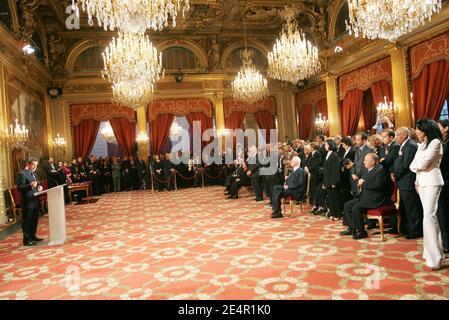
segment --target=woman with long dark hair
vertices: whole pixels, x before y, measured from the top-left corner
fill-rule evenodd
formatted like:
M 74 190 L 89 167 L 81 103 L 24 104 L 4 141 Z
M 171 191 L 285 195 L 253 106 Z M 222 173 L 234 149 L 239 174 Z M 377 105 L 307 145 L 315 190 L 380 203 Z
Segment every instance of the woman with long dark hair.
M 416 186 L 423 208 L 423 224 L 424 244 L 423 257 L 426 261 L 427 266 L 434 270 L 440 269 L 443 263 L 444 256 L 441 232 L 437 216 L 438 205 L 438 201 L 444 182 L 440 167 L 443 152 L 442 137 L 440 130 L 436 122 L 430 119 L 419 119 L 416 123 L 416 131 L 419 141 L 419 145 L 413 161 L 410 165 L 410 170 L 416 173 Z
M 449 250 L 449 142 L 449 120 L 438 120 L 438 125 L 442 135 L 443 139 L 443 154 L 440 167 L 441 172 L 443 176 L 444 184 L 439 198 L 438 207 L 438 217 L 442 234 L 443 247 L 446 254 Z
M 326 191 L 327 196 L 328 200 L 329 214 L 329 218 L 335 221 L 339 220 L 341 217 L 341 208 L 337 186 L 340 181 L 340 159 L 336 151 L 337 147 L 334 140 L 330 139 L 326 141 L 325 146 L 326 154 L 324 164 L 323 187 Z

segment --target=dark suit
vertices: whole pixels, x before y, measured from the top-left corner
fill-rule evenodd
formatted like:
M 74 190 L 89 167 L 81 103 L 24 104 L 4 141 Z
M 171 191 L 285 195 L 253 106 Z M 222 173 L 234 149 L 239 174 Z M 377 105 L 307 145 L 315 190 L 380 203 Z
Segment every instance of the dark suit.
M 171 160 L 165 159 L 163 161 L 162 159 L 163 167 L 163 172 L 165 179 L 166 177 L 167 184 L 166 182 L 167 188 L 167 190 L 170 191 L 175 189 L 174 182 L 174 176 L 172 176 L 172 171 L 170 170 L 175 168 L 174 164 L 170 161 Z
M 299 167 L 286 178 L 285 184 L 289 187 L 285 190 L 283 185 L 275 185 L 273 192 L 273 197 L 272 208 L 273 214 L 281 214 L 281 199 L 286 197 L 291 196 L 296 200 L 301 200 L 304 194 L 304 190 L 306 186 L 304 184 L 305 178 L 305 174 L 303 169 Z
M 397 186 L 400 192 L 400 212 L 403 223 L 401 227 L 403 233 L 414 235 L 421 235 L 423 231 L 422 223 L 423 217 L 423 211 L 421 202 L 415 188 L 415 184 L 416 174 L 410 171 L 409 167 L 414 158 L 417 151 L 417 143 L 410 139 L 402 147 L 400 155 L 398 149 L 398 156 L 395 160 L 392 170 L 395 176 L 397 182 Z
M 17 188 L 20 192 L 21 196 L 21 200 L 20 205 L 22 209 L 22 223 L 23 239 L 24 243 L 27 242 L 32 241 L 36 238 L 36 234 L 39 217 L 39 198 L 33 195 L 38 191 L 37 187 L 32 189 L 31 184 L 34 181 L 38 181 L 36 174 L 32 172 L 25 168 L 19 175 L 16 179 Z
M 339 193 L 339 197 L 341 206 L 340 210 L 343 211 L 343 204 L 351 200 L 352 198 L 351 188 L 353 180 L 351 176 L 352 169 L 345 169 L 342 163 L 346 158 L 354 162 L 355 148 L 351 147 L 346 155 L 343 156 L 340 166 L 341 166 L 340 175 L 340 181 L 337 187 Z
M 58 185 L 58 170 L 57 165 L 53 163 L 54 164 L 47 163 L 45 167 L 45 169 L 47 180 L 48 188 L 52 188 Z
M 442 235 L 444 249 L 449 250 L 449 144 L 447 139 L 443 145 L 443 156 L 441 162 L 440 167 L 443 177 L 445 183 L 443 187 L 439 198 L 438 207 L 438 211 L 437 213 Z
M 367 170 L 366 169 L 364 165 L 364 159 L 367 154 L 375 151 L 367 145 L 365 144 L 361 150 L 358 146 L 355 150 L 354 163 L 354 174 L 358 176 L 360 178 L 362 175 L 363 171 Z
M 251 171 L 251 176 L 250 174 L 251 182 L 256 198 L 256 200 L 261 200 L 263 199 L 262 188 L 262 178 L 259 171 L 260 169 L 260 162 L 259 162 L 257 154 L 256 155 L 249 158 L 248 161 L 248 170 Z
M 237 196 L 239 191 L 242 186 L 247 186 L 251 185 L 251 181 L 246 172 L 243 168 L 243 166 L 239 166 L 236 171 L 236 176 L 235 181 L 231 184 L 229 195 L 232 196 Z
M 341 158 L 339 159 L 343 159 L 346 151 L 342 145 L 341 143 L 337 148 L 337 151 L 336 151 L 338 155 Z
M 326 193 L 328 197 L 329 208 L 330 210 L 330 215 L 334 217 L 341 217 L 341 208 L 339 196 L 337 186 L 340 180 L 340 158 L 336 152 L 332 152 L 329 156 L 324 163 L 324 171 L 323 184 L 326 189 Z
M 352 169 L 351 175 L 354 174 L 360 178 L 366 169 L 363 162 L 366 155 L 366 154 L 374 152 L 374 150 L 367 145 L 365 144 L 361 151 L 359 147 L 355 148 L 354 163 L 354 165 Z M 354 195 L 358 194 L 357 186 L 357 182 L 352 179 L 352 176 L 351 178 L 351 189 Z
M 377 208 L 389 203 L 391 203 L 390 195 L 391 193 L 391 189 L 388 185 L 390 180 L 387 172 L 384 167 L 378 164 L 370 171 L 366 170 L 362 175 L 361 179 L 365 180 L 360 193 L 356 198 L 348 202 L 344 206 L 344 224 L 353 230 L 364 231 L 364 215 L 367 209 Z
M 382 158 L 384 158 L 384 159 L 381 163 L 389 172 L 393 172 L 393 168 L 395 160 L 398 156 L 399 154 L 400 144 L 395 141 L 394 141 L 384 148 L 384 150 Z
M 311 199 L 310 203 L 313 204 L 317 203 L 316 194 L 316 190 L 319 184 L 319 172 L 322 162 L 322 157 L 321 152 L 317 151 L 310 156 L 308 161 L 307 164 L 309 171 L 310 175 L 310 187 Z

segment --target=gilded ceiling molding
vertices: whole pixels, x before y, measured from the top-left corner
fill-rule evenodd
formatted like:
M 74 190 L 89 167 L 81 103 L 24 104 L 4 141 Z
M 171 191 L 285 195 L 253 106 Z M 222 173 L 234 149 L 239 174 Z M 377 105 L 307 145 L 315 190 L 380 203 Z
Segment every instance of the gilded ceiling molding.
M 17 8 L 15 0 L 8 0 L 8 2 L 10 10 L 12 16 L 13 28 L 12 32 L 19 32 L 19 25 Z
M 335 2 L 331 5 L 334 8 L 330 7 L 331 14 L 330 12 L 329 28 L 328 37 L 330 43 L 332 43 L 335 39 L 335 32 L 337 21 L 338 16 L 342 7 L 348 0 L 335 0 Z
M 197 58 L 200 64 L 201 69 L 202 68 L 206 68 L 208 65 L 208 61 L 206 53 L 204 51 L 199 45 L 192 41 L 172 39 L 173 40 L 169 40 L 163 41 L 161 42 L 156 45 L 158 52 L 162 52 L 167 49 L 173 47 L 177 46 L 185 48 L 193 52 Z
M 245 46 L 245 44 L 243 40 L 239 41 L 232 42 L 234 43 L 225 49 L 222 55 L 221 66 L 223 70 L 227 70 L 227 66 L 226 64 L 230 55 L 237 49 Z M 251 48 L 255 49 L 261 53 L 262 53 L 265 58 L 268 62 L 268 58 L 269 49 L 262 42 L 252 39 L 248 41 L 248 48 L 251 49 Z
M 87 40 L 83 41 L 76 45 L 74 47 L 68 55 L 65 66 L 65 70 L 70 74 L 74 74 L 75 64 L 80 54 L 89 49 L 94 47 L 101 46 L 101 45 L 102 44 L 97 41 L 90 39 L 92 40 Z

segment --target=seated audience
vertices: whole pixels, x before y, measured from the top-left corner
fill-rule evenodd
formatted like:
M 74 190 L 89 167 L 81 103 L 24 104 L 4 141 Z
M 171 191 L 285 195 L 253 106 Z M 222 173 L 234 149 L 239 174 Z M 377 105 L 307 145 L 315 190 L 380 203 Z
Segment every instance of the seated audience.
M 236 177 L 230 188 L 229 195 L 226 199 L 237 199 L 238 197 L 238 193 L 242 186 L 250 186 L 251 184 L 250 178 L 249 178 L 247 174 L 248 166 L 245 162 L 236 170 Z

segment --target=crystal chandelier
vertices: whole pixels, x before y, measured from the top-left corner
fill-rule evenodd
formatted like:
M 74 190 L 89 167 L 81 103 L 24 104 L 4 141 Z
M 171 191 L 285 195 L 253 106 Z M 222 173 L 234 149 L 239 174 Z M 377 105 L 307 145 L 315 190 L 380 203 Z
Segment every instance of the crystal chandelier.
M 113 85 L 112 88 L 113 95 L 113 99 L 116 103 L 124 105 L 136 109 L 146 104 L 152 100 L 154 91 L 154 84 L 146 81 L 142 79 L 134 79 L 127 81 L 122 81 Z
M 233 96 L 235 99 L 243 102 L 249 104 L 265 99 L 269 93 L 267 80 L 259 73 L 252 61 L 252 55 L 253 51 L 249 51 L 247 47 L 246 26 L 244 22 L 244 33 L 245 49 L 242 53 L 242 66 L 235 79 L 232 85 Z
M 151 29 L 155 31 L 160 31 L 169 26 L 170 19 L 173 27 L 176 27 L 177 13 L 181 11 L 183 17 L 185 17 L 185 13 L 190 9 L 189 0 L 80 0 L 76 3 L 81 3 L 82 10 L 88 14 L 88 22 L 90 26 L 94 26 L 94 17 L 96 17 L 98 25 L 106 30 L 114 31 L 117 27 L 120 31 L 145 33 L 146 29 Z
M 275 79 L 283 81 L 288 81 L 294 84 L 301 80 L 308 78 L 321 70 L 321 66 L 319 60 L 317 47 L 313 46 L 311 42 L 307 40 L 294 21 L 296 10 L 292 7 L 286 7 L 281 13 L 282 18 L 286 21 L 279 39 L 277 39 L 272 51 L 268 55 L 269 64 L 268 75 Z
M 242 52 L 243 60 L 243 64 L 241 69 L 232 84 L 232 89 L 234 98 L 243 102 L 250 104 L 266 98 L 269 93 L 267 80 L 262 76 L 256 68 L 252 61 L 250 52 L 246 49 Z
M 326 117 L 322 117 L 322 115 L 323 114 L 319 113 L 319 117 L 315 119 L 315 126 L 317 130 L 320 134 L 324 134 L 328 129 L 330 125 L 329 120 L 326 120 Z
M 384 39 L 394 42 L 401 36 L 410 32 L 419 26 L 424 24 L 426 20 L 430 20 L 432 15 L 440 11 L 442 6 L 442 0 L 404 0 L 400 1 L 396 0 L 348 0 L 349 8 L 349 24 L 346 20 L 346 26 L 350 34 L 354 34 L 357 38 L 361 33 L 362 36 L 372 40 L 377 38 Z
M 116 102 L 126 105 L 133 108 L 137 108 L 149 102 L 153 94 L 155 82 L 164 76 L 165 71 L 162 67 L 162 54 L 158 54 L 157 50 L 150 41 L 148 37 L 142 34 L 123 33 L 119 33 L 118 38 L 114 38 L 103 54 L 104 64 L 104 69 L 102 72 L 102 76 L 112 82 L 113 98 Z
M 106 126 L 101 130 L 101 134 L 104 140 L 108 143 L 117 143 L 113 130 L 109 122 L 108 122 Z
M 377 115 L 380 117 L 386 116 L 390 119 L 393 119 L 394 117 L 394 107 L 393 102 L 390 101 L 390 103 L 387 102 L 386 97 L 384 97 L 384 102 L 379 103 L 379 104 L 376 109 L 377 111 Z
M 14 125 L 12 123 L 9 127 L 9 129 L 2 132 L 0 139 L 2 143 L 9 144 L 11 145 L 13 149 L 21 150 L 28 144 L 29 140 L 29 132 L 25 125 L 19 125 L 18 120 L 16 119 Z

